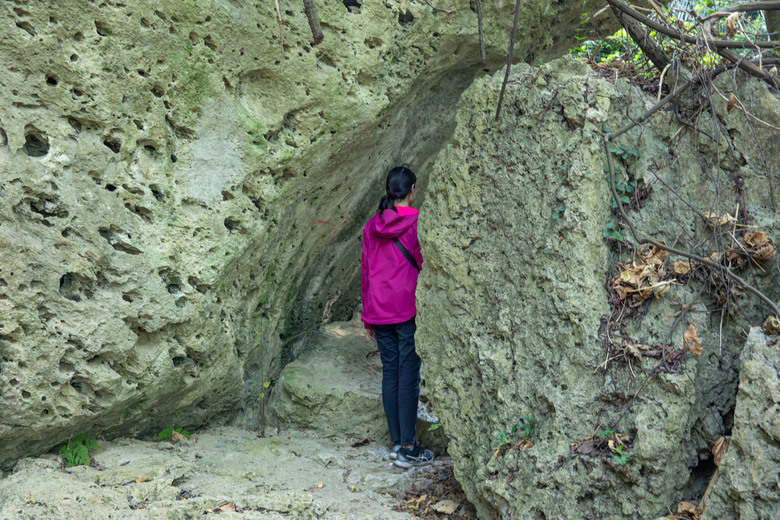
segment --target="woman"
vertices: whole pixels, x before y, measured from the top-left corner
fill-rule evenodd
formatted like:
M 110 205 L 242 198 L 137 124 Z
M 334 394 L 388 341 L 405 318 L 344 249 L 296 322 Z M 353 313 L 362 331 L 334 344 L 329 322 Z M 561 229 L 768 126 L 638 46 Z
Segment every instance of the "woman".
M 363 234 L 362 265 L 362 316 L 369 338 L 377 343 L 383 365 L 382 398 L 393 448 L 391 455 L 397 466 L 404 468 L 427 464 L 433 460 L 433 452 L 424 449 L 415 441 L 421 360 L 416 352 L 414 340 L 416 307 L 415 292 L 420 266 L 423 260 L 417 235 L 418 211 L 410 206 L 415 197 L 416 176 L 408 167 L 400 166 L 389 171 L 386 183 L 386 193 L 380 200 L 378 211 L 366 224 Z

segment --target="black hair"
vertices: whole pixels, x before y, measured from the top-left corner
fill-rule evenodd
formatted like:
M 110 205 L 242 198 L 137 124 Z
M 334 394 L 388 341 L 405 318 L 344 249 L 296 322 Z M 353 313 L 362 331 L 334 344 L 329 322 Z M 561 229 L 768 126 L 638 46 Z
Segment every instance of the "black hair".
M 409 193 L 416 182 L 416 175 L 405 164 L 391 169 L 388 173 L 386 183 L 386 193 L 380 200 L 377 212 L 381 215 L 384 210 L 389 209 L 397 212 L 394 202 L 397 200 L 404 199 Z

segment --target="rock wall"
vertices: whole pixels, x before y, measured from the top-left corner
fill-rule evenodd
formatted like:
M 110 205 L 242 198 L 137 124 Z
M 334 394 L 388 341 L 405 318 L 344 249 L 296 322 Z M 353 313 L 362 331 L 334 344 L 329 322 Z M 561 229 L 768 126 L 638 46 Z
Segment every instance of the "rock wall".
M 780 352 L 777 335 L 769 336 L 756 327 L 751 330 L 741 357 L 740 380 L 734 419 L 734 429 L 729 441 L 729 446 L 721 464 L 709 499 L 706 503 L 704 519 L 745 518 L 769 520 L 780 516 L 780 421 Z
M 636 250 L 605 236 L 617 229 L 630 239 L 629 231 L 618 227 L 612 212 L 601 133 L 606 127 L 616 131 L 656 102 L 622 80 L 612 85 L 576 61 L 558 60 L 536 68 L 516 66 L 507 89 L 503 114 L 498 122 L 493 121 L 502 75 L 480 79 L 463 94 L 453 141 L 436 159 L 419 223 L 426 263 L 419 285 L 419 348 L 425 364 L 429 395 L 449 437 L 456 475 L 483 519 L 581 518 L 585 519 L 652 518 L 663 515 L 681 499 L 698 500 L 715 468 L 710 450 L 716 439 L 730 431 L 738 377 L 738 360 L 744 341 L 739 329 L 763 319 L 765 311 L 743 296 L 723 314 L 712 298 L 698 299 L 702 286 L 680 277 L 664 297 L 652 300 L 644 315 L 606 292 L 618 262 L 634 256 Z M 721 215 L 739 204 L 751 223 L 777 239 L 780 228 L 770 194 L 780 171 L 780 156 L 774 153 L 778 134 L 738 111 L 727 111 L 726 102 L 713 92 L 714 110 L 701 116 L 697 133 L 681 127 L 671 111 L 663 112 L 616 141 L 634 153 L 614 151 L 621 184 L 628 170 L 636 186 L 628 212 L 640 231 L 687 249 L 714 239 L 692 207 Z M 763 114 L 769 124 L 780 127 L 780 99 L 763 84 L 728 76 L 716 84 L 726 99 L 735 91 L 751 114 Z M 649 348 L 678 350 L 689 324 L 697 329 L 704 351 L 658 370 L 658 359 L 641 354 Z M 743 274 L 777 300 L 777 267 L 769 262 Z M 628 459 L 624 465 L 611 458 L 606 439 L 618 443 L 610 429 L 623 436 Z M 529 447 L 520 444 L 523 416 L 537 420 Z M 699 303 L 695 312 L 676 314 L 682 304 Z M 623 356 L 607 350 L 610 342 L 629 349 Z M 670 256 L 666 269 L 678 258 Z
M 474 77 L 497 68 L 505 50 L 513 6 L 504 1 L 486 6 L 487 63 L 480 63 L 475 14 L 466 0 L 439 3 L 457 12 L 446 16 L 417 1 L 317 2 L 325 40 L 315 47 L 301 5 L 282 5 L 283 35 L 279 34 L 273 2 L 138 0 L 35 2 L 13 0 L 0 6 L 0 92 L 0 310 L 0 467 L 8 467 L 20 456 L 46 450 L 81 432 L 111 436 L 154 433 L 175 423 L 190 426 L 235 418 L 243 425 L 256 426 L 260 386 L 280 370 L 282 338 L 330 319 L 349 317 L 356 301 L 358 232 L 379 196 L 382 175 L 393 163 L 408 162 L 421 171 L 452 133 L 456 101 Z M 581 3 L 538 1 L 524 3 L 525 33 L 516 48 L 518 59 L 554 57 L 571 43 L 571 28 L 580 23 Z

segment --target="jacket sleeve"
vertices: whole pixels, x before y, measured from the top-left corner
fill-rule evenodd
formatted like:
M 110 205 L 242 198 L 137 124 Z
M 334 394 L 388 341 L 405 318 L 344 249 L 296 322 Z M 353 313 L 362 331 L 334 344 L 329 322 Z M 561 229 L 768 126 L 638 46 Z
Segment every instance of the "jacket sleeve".
M 361 268 L 362 279 L 361 284 L 361 300 L 364 307 L 367 301 L 369 277 L 368 276 L 368 236 L 367 229 L 364 229 L 362 243 Z M 364 322 L 364 327 L 367 329 L 371 329 L 370 325 Z

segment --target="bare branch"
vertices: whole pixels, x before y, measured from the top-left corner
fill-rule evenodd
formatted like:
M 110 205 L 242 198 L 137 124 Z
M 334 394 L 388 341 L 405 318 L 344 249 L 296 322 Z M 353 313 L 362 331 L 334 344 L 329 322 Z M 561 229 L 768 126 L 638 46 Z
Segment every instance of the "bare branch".
M 452 15 L 457 11 L 453 10 L 448 10 L 436 7 L 429 1 L 431 0 L 425 0 L 425 3 L 430 7 L 436 12 L 442 12 L 448 15 Z
M 509 46 L 505 76 L 503 81 L 497 106 L 495 120 L 498 121 L 507 83 L 509 78 L 511 65 L 514 51 L 514 42 L 515 42 L 521 6 L 521 0 L 516 0 L 513 27 Z
M 313 37 L 313 45 L 317 45 L 323 41 L 324 37 L 319 20 L 318 12 L 314 0 L 303 0 L 304 8 Z
M 480 0 L 476 0 L 476 4 L 478 17 L 478 26 L 479 40 L 481 60 L 484 63 L 486 60 L 486 56 L 484 38 L 483 22 L 482 1 Z

